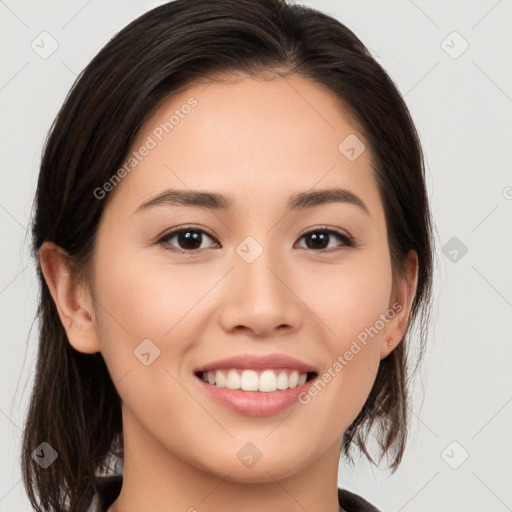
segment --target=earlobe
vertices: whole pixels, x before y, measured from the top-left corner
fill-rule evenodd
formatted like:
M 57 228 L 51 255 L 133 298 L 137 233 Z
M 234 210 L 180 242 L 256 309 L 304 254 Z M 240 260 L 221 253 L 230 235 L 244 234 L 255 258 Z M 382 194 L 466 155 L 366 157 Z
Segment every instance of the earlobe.
M 405 335 L 409 321 L 410 312 L 417 288 L 418 274 L 419 266 L 417 252 L 411 249 L 408 254 L 404 266 L 404 276 L 395 284 L 391 303 L 391 307 L 396 313 L 387 326 L 382 337 L 380 358 L 382 359 L 388 356 L 401 341 Z
M 68 264 L 68 253 L 52 242 L 44 242 L 39 251 L 39 259 L 44 277 L 55 304 L 62 324 L 67 334 L 68 339 L 73 348 L 84 353 L 94 353 L 100 351 L 99 339 L 95 322 L 92 316 L 92 301 L 89 295 L 75 280 L 72 276 Z

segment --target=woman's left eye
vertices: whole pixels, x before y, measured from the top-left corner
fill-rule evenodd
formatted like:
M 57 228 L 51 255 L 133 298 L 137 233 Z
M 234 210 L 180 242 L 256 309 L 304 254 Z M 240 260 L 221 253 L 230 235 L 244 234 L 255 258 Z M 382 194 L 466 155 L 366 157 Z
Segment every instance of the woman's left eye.
M 177 252 L 195 252 L 200 249 L 212 248 L 203 246 L 205 239 L 215 240 L 214 237 L 202 229 L 189 227 L 184 227 L 170 232 L 162 237 L 159 241 L 166 249 Z M 307 240 L 305 248 L 314 250 L 314 252 L 331 252 L 338 249 L 330 243 L 333 238 L 337 238 L 340 243 L 338 243 L 338 248 L 355 247 L 355 241 L 347 234 L 333 229 L 325 228 L 317 228 L 302 235 L 299 240 L 303 239 Z M 215 241 L 213 246 L 220 247 L 219 243 Z M 174 239 L 178 247 L 173 244 Z
M 332 252 L 336 250 L 336 246 L 328 245 L 334 236 L 342 243 L 338 245 L 338 248 L 351 247 L 355 247 L 355 240 L 347 234 L 333 229 L 325 228 L 317 228 L 302 235 L 300 239 L 306 238 L 310 242 L 306 244 L 306 249 L 319 249 L 314 252 Z

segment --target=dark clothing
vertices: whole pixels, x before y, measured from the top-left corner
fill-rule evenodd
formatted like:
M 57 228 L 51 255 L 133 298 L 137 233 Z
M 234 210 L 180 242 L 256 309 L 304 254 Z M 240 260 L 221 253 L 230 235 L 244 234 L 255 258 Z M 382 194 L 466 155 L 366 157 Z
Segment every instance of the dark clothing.
M 97 477 L 98 495 L 88 495 L 86 507 L 83 512 L 106 512 L 107 510 L 120 494 L 123 478 L 122 474 L 116 475 Z M 347 490 L 338 489 L 338 498 L 340 506 L 348 512 L 378 512 L 380 511 L 361 497 Z

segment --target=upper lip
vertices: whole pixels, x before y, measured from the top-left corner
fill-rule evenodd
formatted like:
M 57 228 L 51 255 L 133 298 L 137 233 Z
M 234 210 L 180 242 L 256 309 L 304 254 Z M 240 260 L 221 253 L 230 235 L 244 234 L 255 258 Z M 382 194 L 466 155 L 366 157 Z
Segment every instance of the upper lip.
M 196 368 L 194 373 L 223 369 L 253 369 L 258 370 L 262 369 L 285 368 L 297 369 L 302 372 L 316 372 L 316 369 L 312 366 L 288 355 L 282 354 L 259 355 L 251 354 L 240 354 L 212 362 Z

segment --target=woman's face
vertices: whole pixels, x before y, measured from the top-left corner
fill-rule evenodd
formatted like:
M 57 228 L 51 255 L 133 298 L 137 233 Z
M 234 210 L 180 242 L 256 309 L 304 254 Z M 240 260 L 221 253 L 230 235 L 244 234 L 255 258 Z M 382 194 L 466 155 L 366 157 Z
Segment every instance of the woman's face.
M 387 339 L 400 340 L 405 330 L 402 287 L 393 288 L 384 212 L 371 166 L 369 147 L 330 92 L 299 76 L 261 81 L 246 77 L 236 82 L 195 85 L 170 98 L 145 124 L 131 149 L 137 153 L 113 182 L 114 193 L 100 222 L 93 263 L 92 284 L 97 337 L 75 347 L 86 352 L 101 351 L 123 403 L 125 451 L 153 468 L 179 460 L 216 475 L 243 482 L 284 478 L 320 462 L 337 466 L 342 435 L 361 409 L 371 389 L 380 361 L 390 350 Z M 210 369 L 220 385 L 202 381 L 200 369 Z M 237 361 L 218 362 L 237 355 Z M 215 197 L 192 195 L 195 191 Z M 231 390 L 239 384 L 247 390 Z

